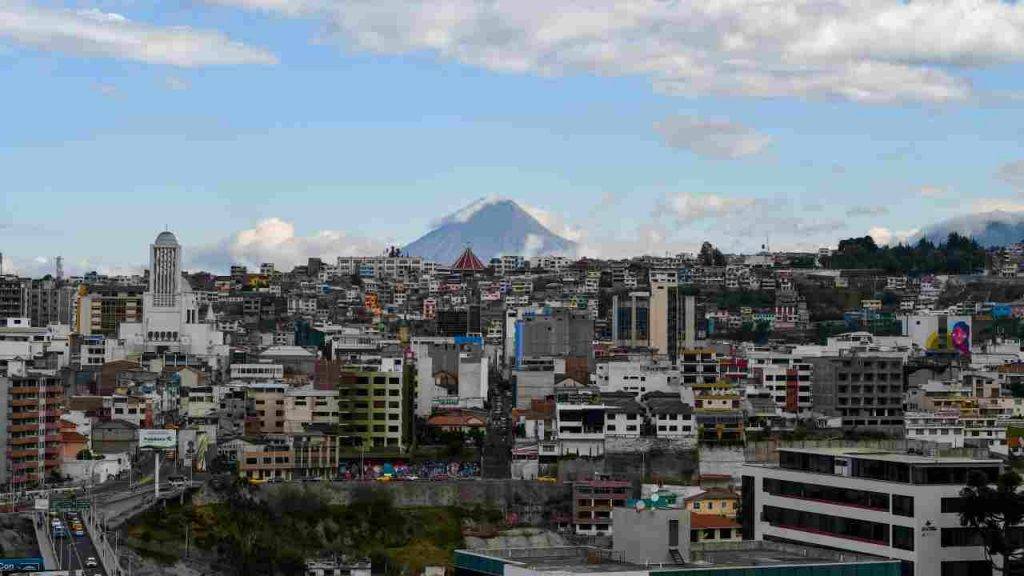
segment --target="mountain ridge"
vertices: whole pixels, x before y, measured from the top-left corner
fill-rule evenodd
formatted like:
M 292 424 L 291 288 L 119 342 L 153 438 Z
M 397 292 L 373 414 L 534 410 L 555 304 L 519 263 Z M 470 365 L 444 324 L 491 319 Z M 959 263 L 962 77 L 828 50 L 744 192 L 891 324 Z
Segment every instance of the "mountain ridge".
M 1024 240 L 1024 212 L 997 210 L 988 212 L 958 216 L 929 225 L 910 238 L 908 242 L 915 243 L 924 237 L 935 243 L 944 242 L 950 233 L 955 232 L 972 238 L 984 247 L 996 247 L 1009 245 Z
M 403 247 L 403 253 L 413 256 L 420 256 L 427 260 L 447 264 L 454 262 L 468 245 L 485 264 L 495 256 L 514 254 L 529 256 L 541 254 L 550 255 L 573 255 L 576 251 L 576 244 L 550 231 L 533 216 L 513 200 L 506 198 L 482 198 L 436 221 L 434 229 Z

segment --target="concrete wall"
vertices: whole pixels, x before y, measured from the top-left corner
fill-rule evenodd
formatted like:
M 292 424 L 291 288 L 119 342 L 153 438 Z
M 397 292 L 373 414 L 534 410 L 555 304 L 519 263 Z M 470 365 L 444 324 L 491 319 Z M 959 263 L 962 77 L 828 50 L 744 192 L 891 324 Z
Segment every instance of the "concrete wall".
M 682 481 L 696 480 L 698 470 L 698 455 L 696 449 L 665 450 L 653 447 L 650 451 L 638 451 L 627 453 L 606 453 L 604 458 L 592 460 L 588 459 L 562 460 L 558 466 L 558 476 L 560 481 L 580 479 L 593 479 L 596 474 L 607 474 L 614 478 L 640 483 L 642 479 Z
M 552 512 L 559 511 L 571 513 L 572 495 L 571 487 L 567 484 L 512 480 L 477 480 L 473 481 L 415 481 L 382 483 L 378 482 L 337 482 L 309 485 L 308 489 L 323 490 L 332 503 L 345 505 L 369 491 L 388 494 L 396 507 L 458 506 L 490 506 L 506 512 L 516 513 L 521 524 L 544 524 Z M 267 484 L 262 486 L 259 495 L 270 494 L 286 485 Z

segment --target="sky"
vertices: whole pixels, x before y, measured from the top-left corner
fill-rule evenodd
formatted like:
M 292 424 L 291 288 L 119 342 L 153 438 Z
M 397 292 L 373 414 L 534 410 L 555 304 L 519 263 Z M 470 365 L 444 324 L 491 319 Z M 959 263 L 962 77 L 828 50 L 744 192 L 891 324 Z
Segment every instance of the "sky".
M 1006 1 L 788 0 L 328 0 L 52 1 L 0 0 L 0 248 L 6 273 L 45 274 L 61 254 L 70 273 L 134 271 L 147 264 L 149 242 L 166 227 L 183 242 L 187 266 L 222 271 L 232 262 L 292 265 L 312 256 L 370 254 L 415 240 L 445 215 L 486 196 L 514 198 L 553 230 L 579 243 L 581 256 L 609 257 L 693 251 L 705 239 L 730 252 L 834 246 L 842 238 L 871 234 L 880 243 L 900 242 L 931 223 L 969 213 L 1024 210 L 1024 5 Z

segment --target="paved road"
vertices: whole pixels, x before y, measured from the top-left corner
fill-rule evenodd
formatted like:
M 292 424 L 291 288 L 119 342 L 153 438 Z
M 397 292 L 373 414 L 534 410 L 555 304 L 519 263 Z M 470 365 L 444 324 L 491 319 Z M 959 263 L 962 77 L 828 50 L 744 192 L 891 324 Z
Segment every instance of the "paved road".
M 91 567 L 86 567 L 87 558 L 99 559 L 99 555 L 87 531 L 83 537 L 70 536 L 53 540 L 57 558 L 62 570 L 83 570 L 86 576 L 106 576 L 101 566 Z M 62 514 L 61 519 L 66 526 L 70 526 L 70 521 L 66 514 Z

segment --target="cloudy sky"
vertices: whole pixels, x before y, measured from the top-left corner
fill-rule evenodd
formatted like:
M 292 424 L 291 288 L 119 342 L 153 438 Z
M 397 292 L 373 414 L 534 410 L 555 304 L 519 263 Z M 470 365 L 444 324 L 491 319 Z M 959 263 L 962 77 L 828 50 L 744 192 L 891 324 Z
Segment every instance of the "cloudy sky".
M 484 196 L 514 197 L 596 257 L 687 250 L 707 238 L 729 251 L 755 250 L 767 240 L 774 248 L 812 248 L 869 232 L 881 241 L 897 241 L 930 222 L 975 211 L 1024 209 L 1024 5 L 1000 1 L 794 0 L 193 0 L 186 2 L 0 0 L 0 245 L 7 270 L 45 271 L 59 253 L 71 270 L 121 270 L 146 263 L 148 242 L 166 226 L 187 246 L 191 266 L 221 267 L 232 261 L 294 263 L 309 255 L 376 253 L 385 245 L 412 242 L 442 216 Z

